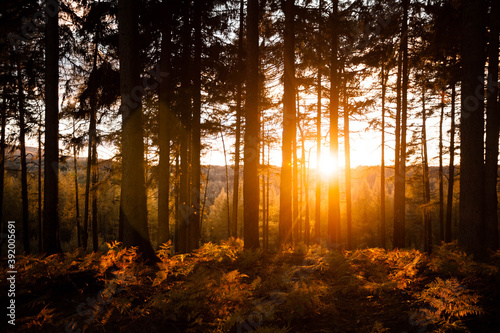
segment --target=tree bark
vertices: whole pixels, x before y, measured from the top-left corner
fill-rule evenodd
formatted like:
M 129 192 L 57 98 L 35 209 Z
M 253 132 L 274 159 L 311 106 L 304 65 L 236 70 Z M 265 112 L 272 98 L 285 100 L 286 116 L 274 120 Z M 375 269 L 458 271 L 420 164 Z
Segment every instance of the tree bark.
M 484 209 L 485 188 L 484 183 L 484 143 L 483 139 L 484 131 L 484 76 L 485 50 L 485 25 L 484 27 L 486 8 L 484 0 L 472 0 L 463 2 L 462 39 L 462 55 L 461 122 L 460 126 L 461 132 L 460 194 L 459 215 L 459 242 L 467 253 L 475 255 L 476 259 L 486 256 Z
M 59 1 L 55 0 L 46 3 L 46 11 L 47 15 L 46 26 L 46 50 L 45 103 L 45 154 L 44 173 L 45 177 L 44 184 L 44 198 L 43 249 L 46 254 L 52 254 L 61 251 L 59 236 L 58 193 L 59 152 L 58 117 L 59 109 L 58 100 L 59 78 L 58 72 L 59 48 L 58 15 L 59 7 Z
M 486 144 L 484 184 L 485 184 L 485 225 L 486 245 L 489 250 L 497 250 L 499 245 L 498 236 L 498 223 L 497 206 L 498 204 L 497 191 L 499 140 L 500 111 L 498 79 L 499 69 L 499 55 L 500 5 L 499 1 L 492 1 L 490 17 L 490 30 L 488 52 L 488 65 L 487 95 L 486 118 L 487 116 L 486 128 Z
M 340 225 L 340 205 L 339 182 L 338 157 L 338 128 L 339 106 L 339 77 L 338 72 L 339 68 L 338 51 L 338 26 L 339 22 L 338 13 L 338 0 L 332 0 L 333 11 L 331 17 L 332 39 L 332 44 L 330 68 L 330 154 L 333 161 L 332 169 L 329 176 L 328 195 L 328 242 L 337 246 L 341 244 Z
M 182 64 L 181 91 L 182 96 L 179 105 L 181 113 L 180 148 L 180 163 L 179 196 L 179 202 L 176 233 L 177 245 L 176 252 L 180 253 L 184 253 L 188 251 L 188 239 L 189 237 L 188 230 L 190 222 L 191 210 L 189 192 L 189 156 L 188 151 L 191 114 L 191 80 L 189 75 L 191 62 L 191 29 L 189 19 L 189 1 L 183 1 L 182 17 L 183 23 L 181 34 L 182 46 L 182 55 L 184 60 Z
M 118 7 L 120 78 L 121 105 L 120 109 L 122 116 L 122 183 L 120 208 L 123 220 L 123 242 L 126 247 L 137 246 L 144 259 L 153 261 L 156 257 L 154 250 L 151 245 L 148 230 L 144 161 L 143 123 L 142 108 L 142 94 L 140 90 L 140 70 L 137 44 L 138 36 L 138 17 L 137 13 L 139 2 L 130 0 L 119 0 Z
M 352 249 L 352 211 L 351 188 L 351 175 L 350 156 L 350 152 L 349 113 L 349 109 L 346 84 L 347 84 L 345 77 L 344 76 L 343 82 L 344 94 L 343 101 L 344 107 L 344 135 L 345 157 L 345 177 L 346 199 L 346 203 L 347 239 L 347 249 L 350 250 Z
M 430 198 L 430 186 L 429 177 L 428 158 L 427 149 L 426 126 L 426 117 L 425 94 L 425 88 L 423 88 L 422 93 L 422 158 L 423 170 L 422 174 L 423 188 L 423 209 L 424 231 L 424 251 L 431 254 L 432 246 L 432 233 L 431 214 L 429 210 Z
M 455 144 L 455 108 L 456 90 L 455 86 L 456 84 L 453 80 L 452 84 L 451 103 L 451 112 L 450 119 L 451 117 L 450 136 L 450 146 L 449 150 L 450 158 L 448 170 L 448 179 L 447 202 L 446 214 L 445 229 L 445 236 L 444 240 L 446 243 L 451 242 L 452 238 L 452 222 L 453 200 L 453 195 L 455 172 L 454 166 Z
M 382 97 L 381 98 L 382 106 L 381 129 L 381 162 L 380 195 L 380 215 L 381 219 L 380 230 L 380 245 L 382 248 L 386 248 L 386 229 L 385 194 L 385 109 L 386 87 L 386 82 L 385 69 L 384 63 L 382 63 L 381 74 Z
M 322 48 L 321 46 L 323 41 L 321 40 L 322 36 L 322 7 L 323 1 L 319 0 L 319 12 L 318 37 L 319 39 L 317 45 L 318 66 L 317 71 L 317 107 L 316 126 L 317 130 L 316 137 L 317 148 L 316 165 L 316 181 L 315 204 L 315 236 L 314 234 L 315 242 L 319 243 L 321 236 L 321 176 L 320 172 L 321 156 L 321 135 L 322 101 Z
M 194 18 L 193 22 L 194 28 L 194 50 L 193 73 L 193 114 L 191 132 L 191 205 L 192 209 L 189 227 L 189 239 L 188 250 L 190 251 L 199 247 L 201 234 L 200 229 L 200 206 L 201 172 L 201 163 L 200 159 L 201 153 L 201 86 L 201 77 L 202 73 L 201 54 L 202 41 L 201 36 L 201 26 L 202 6 L 201 1 L 194 1 Z M 226 193 L 229 196 L 229 188 Z M 229 197 L 228 198 L 228 210 L 229 208 Z M 227 161 L 226 164 L 226 172 L 227 170 Z
M 284 72 L 283 121 L 282 148 L 282 161 L 280 183 L 280 202 L 279 241 L 281 246 L 292 242 L 292 189 L 292 152 L 295 133 L 296 116 L 295 103 L 295 75 L 294 52 L 294 0 L 286 0 L 284 5 L 285 21 L 284 44 Z
M 77 146 L 75 141 L 73 148 L 73 164 L 74 170 L 75 176 L 74 174 L 75 188 L 75 208 L 76 218 L 77 238 L 77 246 L 81 248 L 81 233 L 80 218 L 79 195 L 78 175 L 77 156 Z M 75 140 L 75 119 L 73 119 L 73 140 Z M 41 176 L 38 183 L 41 184 Z M 39 141 L 41 142 L 41 138 Z
M 27 179 L 27 169 L 26 146 L 25 140 L 26 134 L 26 127 L 25 120 L 26 116 L 25 111 L 23 86 L 22 73 L 20 60 L 18 58 L 17 63 L 17 77 L 18 99 L 19 121 L 19 128 L 20 130 L 19 134 L 21 167 L 21 188 L 22 210 L 22 214 L 23 218 L 22 222 L 23 228 L 23 243 L 25 254 L 30 254 L 30 243 L 29 220 L 28 184 Z
M 439 233 L 440 241 L 444 241 L 444 198 L 443 165 L 443 130 L 444 108 L 444 96 L 445 92 L 442 90 L 441 107 L 439 126 L 439 169 L 438 173 L 439 195 L 439 226 L 440 230 Z
M 243 190 L 244 206 L 244 244 L 245 248 L 252 249 L 259 247 L 259 179 L 258 175 L 259 157 L 259 116 L 258 101 L 259 97 L 258 86 L 259 56 L 259 37 L 258 26 L 259 4 L 258 0 L 248 0 L 247 19 L 247 82 L 246 107 L 246 128 L 244 136 L 244 186 Z
M 405 188 L 406 166 L 406 132 L 407 110 L 408 69 L 408 55 L 407 40 L 408 28 L 407 24 L 408 18 L 408 0 L 403 0 L 403 14 L 401 34 L 400 54 L 398 60 L 398 75 L 401 67 L 401 74 L 398 80 L 398 85 L 402 82 L 398 90 L 401 94 L 400 111 L 401 109 L 400 119 L 401 123 L 400 127 L 399 147 L 398 152 L 399 156 L 397 164 L 398 164 L 395 180 L 394 204 L 395 208 L 393 243 L 394 248 L 401 248 L 405 247 Z M 398 129 L 396 129 L 397 137 L 399 133 Z
M 160 62 L 160 72 L 166 74 L 159 86 L 159 162 L 158 217 L 158 237 L 157 242 L 158 246 L 167 242 L 170 240 L 169 222 L 170 220 L 170 209 L 169 205 L 170 199 L 170 137 L 171 125 L 174 119 L 170 107 L 171 96 L 170 89 L 172 88 L 171 77 L 171 18 L 170 5 L 168 0 L 163 0 L 163 4 L 164 19 L 162 27 L 162 38 Z
M 238 50 L 238 74 L 237 81 L 238 79 L 237 88 L 236 122 L 235 143 L 235 162 L 233 180 L 233 199 L 232 222 L 231 236 L 237 239 L 238 213 L 239 189 L 240 152 L 241 134 L 241 117 L 242 95 L 243 75 L 244 77 L 243 68 L 243 31 L 244 9 L 244 1 L 240 0 L 239 25 Z

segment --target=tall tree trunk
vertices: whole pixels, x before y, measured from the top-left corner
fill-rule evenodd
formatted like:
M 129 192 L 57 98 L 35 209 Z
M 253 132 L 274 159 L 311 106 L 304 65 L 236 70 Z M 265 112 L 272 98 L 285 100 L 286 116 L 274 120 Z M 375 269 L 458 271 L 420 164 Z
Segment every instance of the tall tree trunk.
M 24 97 L 21 64 L 19 58 L 17 61 L 17 78 L 18 98 L 19 120 L 19 124 L 20 130 L 19 134 L 21 166 L 21 187 L 22 209 L 23 223 L 22 221 L 23 229 L 23 240 L 24 250 L 26 254 L 30 254 L 30 243 L 29 220 L 28 184 L 27 179 L 27 169 L 26 146 L 25 139 L 26 133 Z
M 484 75 L 485 53 L 481 51 L 485 49 L 485 0 L 472 0 L 463 2 L 462 39 L 462 56 L 461 121 L 460 125 L 461 135 L 460 192 L 459 217 L 459 241 L 467 253 L 473 254 L 478 258 L 486 256 L 484 212 L 484 198 L 485 194 L 484 177 L 484 143 L 483 139 L 484 131 Z
M 38 221 L 38 250 L 41 254 L 43 250 L 42 241 L 42 227 L 43 229 L 42 220 L 43 216 L 42 203 L 43 198 L 42 195 L 42 153 L 43 155 L 42 148 L 42 128 L 41 113 L 40 115 L 38 127 L 38 173 L 37 177 L 38 185 L 38 191 L 37 195 L 38 201 L 38 209 L 37 213 Z M 79 222 L 77 222 L 77 226 L 78 238 L 79 236 Z M 80 247 L 80 239 L 78 239 L 78 247 Z M 77 207 L 77 216 L 79 217 L 78 213 L 79 209 Z M 78 198 L 76 201 L 78 206 Z
M 292 242 L 292 189 L 292 152 L 295 133 L 296 116 L 295 103 L 295 75 L 294 52 L 294 0 L 286 0 L 284 4 L 285 21 L 284 42 L 284 78 L 283 117 L 282 152 L 282 161 L 280 183 L 280 206 L 279 229 L 279 240 L 281 246 Z
M 386 88 L 386 84 L 385 67 L 383 61 L 381 70 L 382 100 L 381 134 L 381 163 L 380 196 L 380 216 L 381 220 L 380 227 L 380 245 L 382 248 L 386 248 L 386 226 L 385 197 L 385 108 Z
M 449 150 L 450 158 L 448 170 L 448 179 L 447 202 L 446 214 L 445 229 L 445 236 L 444 241 L 448 243 L 452 241 L 452 221 L 453 199 L 453 193 L 455 172 L 454 167 L 455 143 L 455 104 L 456 94 L 455 81 L 452 82 L 451 105 L 451 112 L 450 119 L 451 117 L 450 136 L 450 146 Z
M 299 184 L 298 173 L 297 138 L 297 134 L 296 127 L 300 124 L 300 120 L 296 119 L 296 125 L 294 128 L 294 133 L 292 147 L 292 238 L 294 243 L 297 244 L 300 242 L 300 219 L 299 214 L 300 210 L 299 203 Z M 296 112 L 298 113 L 298 102 Z M 299 99 L 297 93 L 297 102 Z
M 98 253 L 98 226 L 97 228 L 98 223 L 97 219 L 98 219 L 97 195 L 98 179 L 98 166 L 97 145 L 97 141 L 96 139 L 97 137 L 96 134 L 92 143 L 92 187 L 91 191 L 92 203 L 92 233 L 93 251 Z
M 484 183 L 485 185 L 485 225 L 486 245 L 488 249 L 495 251 L 499 245 L 498 237 L 497 194 L 498 160 L 498 155 L 500 115 L 499 90 L 498 83 L 499 65 L 499 53 L 500 5 L 499 1 L 492 1 L 490 17 L 490 31 L 488 51 L 488 70 L 487 101 L 486 114 L 487 118 L 486 127 L 486 146 Z
M 169 205 L 170 199 L 170 137 L 171 125 L 174 120 L 170 107 L 171 96 L 170 91 L 172 89 L 171 74 L 171 14 L 169 1 L 163 0 L 162 4 L 164 15 L 164 19 L 162 27 L 162 37 L 160 67 L 161 73 L 169 74 L 164 77 L 159 86 L 159 162 L 158 217 L 158 235 L 157 242 L 158 246 L 169 241 L 170 237 L 169 225 L 170 209 Z
M 201 163 L 200 159 L 201 153 L 201 79 L 202 72 L 201 59 L 201 50 L 202 46 L 201 31 L 202 1 L 194 1 L 194 51 L 193 74 L 193 113 L 191 133 L 192 146 L 191 147 L 191 205 L 192 209 L 189 228 L 190 231 L 188 249 L 190 251 L 199 247 L 201 234 L 200 227 L 200 206 L 201 172 Z M 229 196 L 229 188 L 226 194 Z M 227 172 L 227 161 L 226 163 L 226 174 Z M 228 210 L 229 208 L 229 198 L 228 199 Z
M 189 177 L 188 173 L 189 167 L 189 157 L 188 153 L 191 112 L 191 86 L 190 82 L 191 44 L 191 34 L 189 18 L 190 1 L 183 1 L 182 14 L 183 25 L 181 33 L 183 63 L 181 83 L 181 101 L 179 105 L 181 112 L 180 149 L 180 164 L 179 205 L 177 218 L 178 222 L 176 230 L 176 236 L 178 247 L 175 252 L 182 253 L 188 251 L 188 229 L 190 222 L 191 210 L 189 192 Z
M 144 147 L 143 134 L 142 97 L 141 92 L 135 87 L 140 87 L 140 68 L 137 44 L 138 36 L 138 1 L 126 0 L 119 0 L 118 7 L 119 49 L 120 71 L 120 82 L 122 125 L 122 180 L 120 208 L 123 220 L 123 242 L 126 247 L 137 246 L 145 259 L 152 260 L 156 258 L 149 236 L 148 228 L 144 166 Z
M 423 185 L 423 203 L 424 237 L 424 251 L 431 254 L 432 246 L 432 233 L 431 214 L 429 210 L 430 198 L 430 186 L 429 177 L 428 158 L 427 149 L 426 126 L 426 117 L 425 94 L 425 88 L 423 88 L 422 93 L 422 157 L 423 171 L 422 175 Z
M 220 131 L 224 157 L 224 161 L 226 180 L 226 192 L 227 214 L 227 238 L 229 239 L 231 236 L 231 214 L 229 196 L 229 172 L 228 167 L 226 150 L 222 124 L 220 124 Z
M 333 37 L 331 55 L 330 78 L 330 154 L 333 161 L 329 179 L 328 192 L 328 243 L 341 244 L 340 225 L 340 205 L 339 182 L 338 157 L 338 127 L 339 105 L 339 77 L 338 73 L 339 69 L 338 50 L 338 27 L 339 23 L 338 10 L 338 0 L 332 0 L 333 11 L 331 18 L 331 24 Z
M 245 248 L 253 249 L 259 247 L 259 179 L 258 175 L 259 157 L 259 116 L 258 101 L 259 97 L 258 84 L 259 58 L 259 35 L 258 26 L 259 4 L 258 0 L 248 0 L 247 19 L 247 82 L 246 107 L 246 129 L 244 135 L 244 186 L 243 190 L 244 206 L 244 241 Z
M 75 188 L 75 207 L 76 217 L 77 239 L 77 246 L 81 248 L 81 233 L 80 218 L 79 195 L 78 175 L 77 154 L 77 146 L 76 142 L 74 142 L 73 149 L 73 160 Z M 73 140 L 75 140 L 75 121 L 73 118 Z M 40 176 L 39 183 L 40 184 L 41 182 L 41 178 Z M 41 142 L 41 137 L 39 141 Z
M 55 0 L 46 3 L 46 11 L 47 15 L 46 26 L 46 53 L 45 57 L 46 65 L 45 88 L 45 139 L 44 188 L 43 249 L 45 253 L 52 254 L 61 251 L 59 236 L 58 193 L 59 150 L 58 119 L 59 108 L 58 101 L 59 79 L 58 73 L 59 49 L 58 14 L 59 8 L 59 1 Z
M 443 130 L 444 108 L 444 99 L 445 91 L 442 91 L 441 106 L 440 118 L 439 125 L 439 169 L 438 173 L 439 193 L 439 215 L 440 241 L 444 241 L 444 189 L 443 176 L 444 178 L 443 169 Z
M 345 177 L 346 199 L 346 209 L 347 231 L 347 248 L 348 250 L 352 249 L 352 214 L 351 185 L 351 177 L 350 154 L 350 144 L 349 121 L 349 107 L 348 102 L 346 82 L 346 78 L 344 76 L 343 81 L 343 90 L 344 124 L 344 135 L 345 157 Z
M 266 237 L 264 246 L 267 250 L 269 247 L 269 222 L 270 200 L 270 158 L 271 144 L 269 141 L 268 145 L 268 149 L 267 166 L 266 164 L 267 170 L 267 174 L 266 195 L 266 207 L 267 205 L 266 214 L 266 225 L 265 227 Z
M 319 12 L 318 36 L 319 40 L 317 46 L 318 65 L 317 72 L 317 107 L 316 126 L 317 130 L 316 137 L 317 145 L 316 168 L 316 182 L 315 205 L 315 241 L 319 243 L 321 235 L 321 175 L 319 171 L 321 162 L 321 129 L 322 107 L 322 48 L 321 46 L 323 42 L 321 39 L 322 33 L 322 0 L 319 0 L 318 8 Z
M 266 223 L 266 183 L 265 164 L 265 129 L 264 112 L 262 112 L 262 119 L 261 123 L 262 133 L 262 140 L 261 144 L 262 152 L 261 172 L 262 198 L 262 227 L 263 243 L 263 247 L 266 248 L 266 227 L 265 229 Z
M 241 134 L 241 117 L 242 95 L 243 75 L 244 77 L 243 68 L 243 31 L 244 9 L 244 1 L 240 0 L 239 25 L 238 48 L 238 78 L 237 89 L 236 122 L 235 145 L 235 162 L 233 180 L 233 199 L 232 222 L 231 236 L 237 239 L 238 213 L 239 189 L 240 152 Z
M 0 233 L 4 233 L 3 212 L 4 183 L 5 165 L 5 138 L 6 132 L 7 110 L 7 83 L 4 83 L 2 94 L 1 118 L 0 139 Z M 40 241 L 43 235 L 39 234 Z
M 401 101 L 397 100 L 400 104 L 400 119 L 401 123 L 400 128 L 400 137 L 398 129 L 396 131 L 399 138 L 397 142 L 397 149 L 399 157 L 397 162 L 398 166 L 396 171 L 394 200 L 395 212 L 394 222 L 393 245 L 396 248 L 403 248 L 405 245 L 405 188 L 406 166 L 406 135 L 407 101 L 408 75 L 408 55 L 407 40 L 408 28 L 407 24 L 408 18 L 408 0 L 403 0 L 403 14 L 401 34 L 400 54 L 398 58 L 398 74 L 400 74 L 398 81 L 398 93 L 400 91 Z M 397 127 L 399 124 L 397 119 Z

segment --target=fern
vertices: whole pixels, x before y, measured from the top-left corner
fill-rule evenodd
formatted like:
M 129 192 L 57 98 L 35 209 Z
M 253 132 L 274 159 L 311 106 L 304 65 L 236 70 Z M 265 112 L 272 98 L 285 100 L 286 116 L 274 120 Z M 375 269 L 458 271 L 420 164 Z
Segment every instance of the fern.
M 479 297 L 459 283 L 456 278 L 452 278 L 444 280 L 437 278 L 436 280 L 427 285 L 425 289 L 420 293 L 418 299 L 428 306 L 420 309 L 411 316 L 413 320 L 422 326 L 429 325 L 434 325 L 442 332 L 458 329 L 468 331 L 462 320 L 466 317 L 472 315 L 479 315 L 483 313 L 482 308 L 477 305 Z

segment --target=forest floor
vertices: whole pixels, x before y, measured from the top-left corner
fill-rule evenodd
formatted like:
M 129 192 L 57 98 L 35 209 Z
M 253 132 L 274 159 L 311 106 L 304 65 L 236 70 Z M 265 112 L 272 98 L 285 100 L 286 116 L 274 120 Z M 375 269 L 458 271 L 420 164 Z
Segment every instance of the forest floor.
M 450 332 L 458 331 L 497 332 L 500 326 L 500 251 L 493 255 L 490 263 L 478 263 L 458 250 L 454 243 L 441 246 L 428 256 L 416 250 L 387 251 L 375 248 L 352 251 L 331 251 L 320 246 L 301 245 L 278 252 L 244 250 L 240 240 L 231 240 L 218 245 L 208 243 L 194 253 L 171 256 L 169 244 L 158 252 L 160 263 L 147 265 L 138 260 L 135 249 L 124 249 L 117 243 L 109 244 L 108 253 L 101 254 L 79 251 L 46 257 L 34 256 L 18 256 L 16 266 L 16 327 L 7 324 L 8 317 L 1 319 L 10 331 L 21 332 L 306 332 Z M 7 272 L 2 270 L 1 290 L 7 290 Z

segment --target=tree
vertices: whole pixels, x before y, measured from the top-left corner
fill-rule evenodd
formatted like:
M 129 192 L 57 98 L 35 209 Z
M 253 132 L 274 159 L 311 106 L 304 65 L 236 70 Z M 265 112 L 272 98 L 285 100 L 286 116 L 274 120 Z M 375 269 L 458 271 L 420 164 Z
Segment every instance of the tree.
M 401 29 L 401 39 L 400 48 L 398 56 L 398 102 L 398 114 L 396 118 L 396 163 L 395 167 L 396 171 L 395 179 L 394 206 L 394 221 L 393 244 L 394 248 L 401 248 L 405 247 L 405 190 L 406 168 L 406 148 L 407 102 L 408 76 L 408 0 L 403 0 L 403 15 Z M 401 93 L 401 101 L 400 98 L 399 90 Z
M 231 236 L 236 238 L 237 236 L 238 215 L 239 187 L 240 157 L 241 126 L 242 87 L 244 74 L 243 71 L 243 40 L 244 0 L 240 0 L 239 20 L 238 43 L 238 57 L 237 61 L 238 65 L 237 76 L 236 117 L 235 146 L 235 160 L 233 182 L 233 200 L 232 221 Z
M 170 99 L 171 101 L 170 89 L 172 89 L 171 78 L 170 74 L 160 82 L 159 89 L 159 164 L 158 217 L 158 245 L 165 243 L 170 239 L 169 222 L 170 208 L 169 210 L 170 194 L 170 138 L 171 124 L 173 120 L 170 108 Z M 162 26 L 162 38 L 160 64 L 162 73 L 171 73 L 171 19 L 170 4 L 168 0 L 163 0 L 163 4 L 162 9 L 165 16 Z
M 48 254 L 52 254 L 61 251 L 59 236 L 58 193 L 59 149 L 58 112 L 59 114 L 58 98 L 59 68 L 58 64 L 59 58 L 59 30 L 58 23 L 59 1 L 55 0 L 46 3 L 46 53 L 45 57 L 46 61 L 45 86 L 45 117 L 46 125 L 45 134 L 44 187 L 43 250 Z
M 201 33 L 202 7 L 201 1 L 194 1 L 194 18 L 193 22 L 194 28 L 194 50 L 193 73 L 193 110 L 191 134 L 192 147 L 191 154 L 191 204 L 192 210 L 190 220 L 188 238 L 188 250 L 192 250 L 199 247 L 200 237 L 200 204 L 201 174 L 200 156 L 201 152 L 201 140 L 200 136 L 201 128 L 200 120 L 201 114 L 201 77 L 202 73 L 201 60 L 201 50 L 202 44 Z
M 279 239 L 281 246 L 292 242 L 292 192 L 293 188 L 292 183 L 292 152 L 296 135 L 295 85 L 294 44 L 294 0 L 285 0 L 283 9 L 285 16 L 284 43 L 284 69 L 283 122 L 282 147 L 282 161 L 280 183 L 280 207 L 279 230 Z
M 321 175 L 319 171 L 319 167 L 321 163 L 321 129 L 322 107 L 322 67 L 321 65 L 323 60 L 322 57 L 322 16 L 323 4 L 322 0 L 319 0 L 318 6 L 319 17 L 318 22 L 318 32 L 317 30 L 318 39 L 316 48 L 317 48 L 318 65 L 317 72 L 317 99 L 316 136 L 317 151 L 316 162 L 316 172 L 315 213 L 315 241 L 319 242 L 321 234 Z
M 349 120 L 349 116 L 350 112 L 349 108 L 347 90 L 347 75 L 344 75 L 343 82 L 343 92 L 344 124 L 344 135 L 345 157 L 345 181 L 346 201 L 346 205 L 347 233 L 347 248 L 348 250 L 352 249 L 352 209 L 351 186 L 351 176 L 350 153 L 350 143 Z
M 146 194 L 144 175 L 144 155 L 143 130 L 140 82 L 140 69 L 137 46 L 138 32 L 137 12 L 139 1 L 125 0 L 118 0 L 118 18 L 119 40 L 120 80 L 121 103 L 120 110 L 122 117 L 122 181 L 120 205 L 121 222 L 123 227 L 123 242 L 125 246 L 137 246 L 145 259 L 152 259 L 156 257 L 150 242 L 147 221 Z
M 461 110 L 460 136 L 461 148 L 460 181 L 459 226 L 459 242 L 468 253 L 474 254 L 478 258 L 486 256 L 485 232 L 487 232 L 484 221 L 484 200 L 485 196 L 484 175 L 484 143 L 483 139 L 484 131 L 484 98 L 483 94 L 484 88 L 485 38 L 485 18 L 486 8 L 484 0 L 463 1 L 462 35 Z
M 338 56 L 339 30 L 338 0 L 332 0 L 332 9 L 331 20 L 332 42 L 330 64 L 330 154 L 333 161 L 332 169 L 330 173 L 328 188 L 328 241 L 331 243 L 340 244 L 341 240 L 340 235 L 340 203 L 339 184 L 338 155 L 338 128 L 339 106 L 339 61 Z
M 245 118 L 246 118 L 246 129 L 244 135 L 244 169 L 243 178 L 244 218 L 244 234 L 245 248 L 253 249 L 259 247 L 259 178 L 258 174 L 259 158 L 259 118 L 258 101 L 259 97 L 258 88 L 259 46 L 258 42 L 259 38 L 258 27 L 259 3 L 258 0 L 248 0 L 247 19 L 247 86 Z
M 19 126 L 19 133 L 21 165 L 21 180 L 23 223 L 23 241 L 24 249 L 26 254 L 30 254 L 30 243 L 29 220 L 28 184 L 27 175 L 26 142 L 25 144 L 26 134 L 26 118 L 25 101 L 23 83 L 23 77 L 21 65 L 19 58 L 17 60 L 17 80 L 18 96 Z
M 500 14 L 500 5 L 499 1 L 492 1 L 491 9 L 489 17 L 489 24 L 488 65 L 487 90 L 487 96 L 486 115 L 487 119 L 486 126 L 486 141 L 485 146 L 486 150 L 485 159 L 485 172 L 484 176 L 485 192 L 485 225 L 486 245 L 488 249 L 493 250 L 498 249 L 498 228 L 497 201 L 498 155 L 500 116 L 500 109 L 498 80 L 499 68 L 499 50 Z
M 444 242 L 451 242 L 452 238 L 451 232 L 452 228 L 452 221 L 453 199 L 453 192 L 455 176 L 454 160 L 455 154 L 455 110 L 456 88 L 456 82 L 452 80 L 451 85 L 452 92 L 451 93 L 451 112 L 450 116 L 451 120 L 450 131 L 450 141 L 449 154 L 450 156 L 448 172 L 448 181 L 447 198 L 446 215 L 444 235 Z

